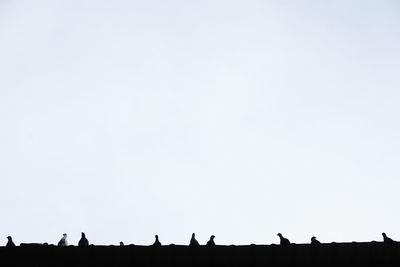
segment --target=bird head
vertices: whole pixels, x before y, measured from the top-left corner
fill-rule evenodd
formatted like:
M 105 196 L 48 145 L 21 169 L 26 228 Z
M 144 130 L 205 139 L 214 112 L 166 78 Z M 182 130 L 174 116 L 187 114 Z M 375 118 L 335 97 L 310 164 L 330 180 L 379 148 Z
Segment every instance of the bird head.
M 383 235 L 381 236 L 386 237 L 386 234 L 384 233 L 381 234 Z
M 158 241 L 158 235 L 155 235 L 155 237 Z
M 282 237 L 282 234 L 280 233 L 278 233 L 277 236 Z
M 67 235 L 66 232 L 65 234 L 64 232 L 63 237 L 65 237 L 66 239 Z
M 83 232 L 81 232 L 81 236 L 84 237 L 85 237 L 85 233 Z
M 213 239 L 216 237 L 213 235 L 212 234 L 210 238 Z
M 192 233 L 192 238 L 196 237 L 195 236 L 195 233 Z
M 311 240 L 315 240 L 316 238 L 314 235 L 311 239 Z
M 10 240 L 13 238 L 11 236 L 7 236 L 7 239 Z

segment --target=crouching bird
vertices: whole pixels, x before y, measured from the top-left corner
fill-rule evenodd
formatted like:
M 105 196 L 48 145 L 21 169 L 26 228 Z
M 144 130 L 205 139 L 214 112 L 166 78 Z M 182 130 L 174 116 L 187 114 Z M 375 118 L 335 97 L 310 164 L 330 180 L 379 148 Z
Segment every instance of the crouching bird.
M 64 232 L 63 236 L 58 243 L 58 246 L 67 246 L 68 244 L 66 238 L 67 238 L 67 234 L 65 233 Z
M 386 243 L 394 243 L 395 241 L 387 236 L 385 233 L 382 233 L 383 238 L 383 242 Z
M 11 236 L 7 236 L 8 241 L 7 242 L 6 247 L 15 247 L 15 245 L 13 241 Z
M 277 236 L 279 236 L 280 240 L 280 245 L 289 245 L 291 244 L 289 240 L 290 239 L 288 239 L 284 237 L 283 237 L 281 233 L 278 233 Z
M 78 243 L 78 246 L 89 246 L 89 242 L 87 238 L 86 237 L 84 232 L 81 233 L 81 238 Z
M 191 239 L 190 238 L 190 242 L 189 246 L 199 246 L 199 242 L 195 239 L 195 233 L 193 233 Z
M 205 244 L 208 246 L 215 246 L 215 244 L 214 240 L 215 236 L 213 235 L 211 235 L 210 240 Z
M 315 236 L 314 235 L 311 239 L 311 244 L 313 245 L 317 245 L 321 244 L 320 241 L 317 240 Z
M 152 246 L 156 247 L 160 247 L 161 245 L 161 241 L 160 243 L 158 235 L 155 235 L 155 241 Z

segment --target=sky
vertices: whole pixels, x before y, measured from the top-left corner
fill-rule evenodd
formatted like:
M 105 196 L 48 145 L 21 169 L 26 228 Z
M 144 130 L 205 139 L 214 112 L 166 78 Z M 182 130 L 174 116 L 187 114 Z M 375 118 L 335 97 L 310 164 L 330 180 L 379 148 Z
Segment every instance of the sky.
M 269 244 L 280 242 L 276 234 L 280 232 L 294 243 L 308 243 L 314 234 L 322 242 L 341 242 L 381 240 L 382 231 L 400 241 L 400 138 L 400 1 L 335 0 L 331 1 L 303 0 L 238 1 L 232 0 L 69 1 L 0 0 L 0 226 L 0 246 L 10 234 L 16 243 L 42 242 L 55 243 L 67 232 L 69 244 L 77 244 L 83 230 L 92 244 L 152 244 L 156 233 L 163 244 L 188 244 L 192 232 L 203 245 L 213 233 L 217 244 Z

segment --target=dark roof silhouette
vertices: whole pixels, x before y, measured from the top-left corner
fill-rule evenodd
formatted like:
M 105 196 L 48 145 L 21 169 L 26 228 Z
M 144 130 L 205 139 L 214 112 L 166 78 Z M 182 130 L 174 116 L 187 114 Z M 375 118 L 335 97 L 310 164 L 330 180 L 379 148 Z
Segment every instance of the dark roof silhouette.
M 46 243 L 20 243 L 20 247 L 40 247 L 47 246 L 50 244 Z
M 298 267 L 315 267 L 319 266 L 336 267 L 350 266 L 355 267 L 387 267 L 400 266 L 400 259 L 399 254 L 400 244 L 396 242 L 392 243 L 374 242 L 328 243 L 323 243 L 317 248 L 309 243 L 307 244 L 292 244 L 288 246 L 270 245 L 236 246 L 194 247 L 190 247 L 186 245 L 164 246 L 157 248 L 146 246 L 127 246 L 121 247 L 109 246 L 69 247 L 63 248 L 50 245 L 34 247 L 34 246 L 10 248 L 0 247 L 0 258 L 1 266 L 8 267 L 35 267 L 40 266 L 63 267 L 69 266 L 80 267 L 94 266 L 99 267 L 120 266 L 177 267 L 199 266 L 206 267 L 249 267 L 274 266 L 287 267 L 291 266 Z
M 81 238 L 78 243 L 78 246 L 89 246 L 89 242 L 87 238 L 86 237 L 84 232 L 81 233 Z
M 315 236 L 314 235 L 311 239 L 311 244 L 316 245 L 321 244 L 321 242 L 317 240 Z
M 155 243 L 154 241 L 153 246 L 159 247 L 160 245 L 161 247 L 161 242 L 159 240 L 158 235 L 155 235 Z
M 287 245 L 291 244 L 289 240 L 287 238 L 283 237 L 281 233 L 278 233 L 277 236 L 279 236 L 280 240 L 280 244 L 283 245 Z
M 11 236 L 8 236 L 7 238 L 8 240 L 6 246 L 7 247 L 15 247 L 15 245 L 13 241 Z
M 199 246 L 199 242 L 195 239 L 195 233 L 192 233 L 192 235 L 189 246 Z
M 388 243 L 393 243 L 394 241 L 394 240 L 388 237 L 387 236 L 385 233 L 382 233 L 383 238 L 383 242 Z
M 66 237 L 67 239 L 67 234 L 65 233 L 64 232 L 63 236 L 58 243 L 58 246 L 67 246 L 67 242 Z
M 214 240 L 215 236 L 213 235 L 211 235 L 210 240 L 205 244 L 208 246 L 215 246 L 215 244 Z

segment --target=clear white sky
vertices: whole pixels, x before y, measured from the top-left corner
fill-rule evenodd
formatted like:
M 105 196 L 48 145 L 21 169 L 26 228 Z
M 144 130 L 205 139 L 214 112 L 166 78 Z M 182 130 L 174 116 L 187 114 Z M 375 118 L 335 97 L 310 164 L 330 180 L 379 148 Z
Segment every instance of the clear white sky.
M 0 0 L 0 241 L 5 244 L 7 235 L 13 235 L 15 242 L 57 242 L 65 231 L 69 236 L 69 243 L 76 244 L 83 230 L 94 244 L 115 244 L 120 241 L 138 244 L 151 244 L 157 232 L 164 244 L 187 244 L 193 231 L 203 244 L 214 233 L 218 244 L 278 243 L 276 233 L 281 232 L 293 242 L 304 243 L 314 234 L 323 242 L 381 240 L 381 231 L 400 241 L 400 123 L 400 2 L 396 0 L 288 1 L 177 0 L 131 1 L 16 1 Z

